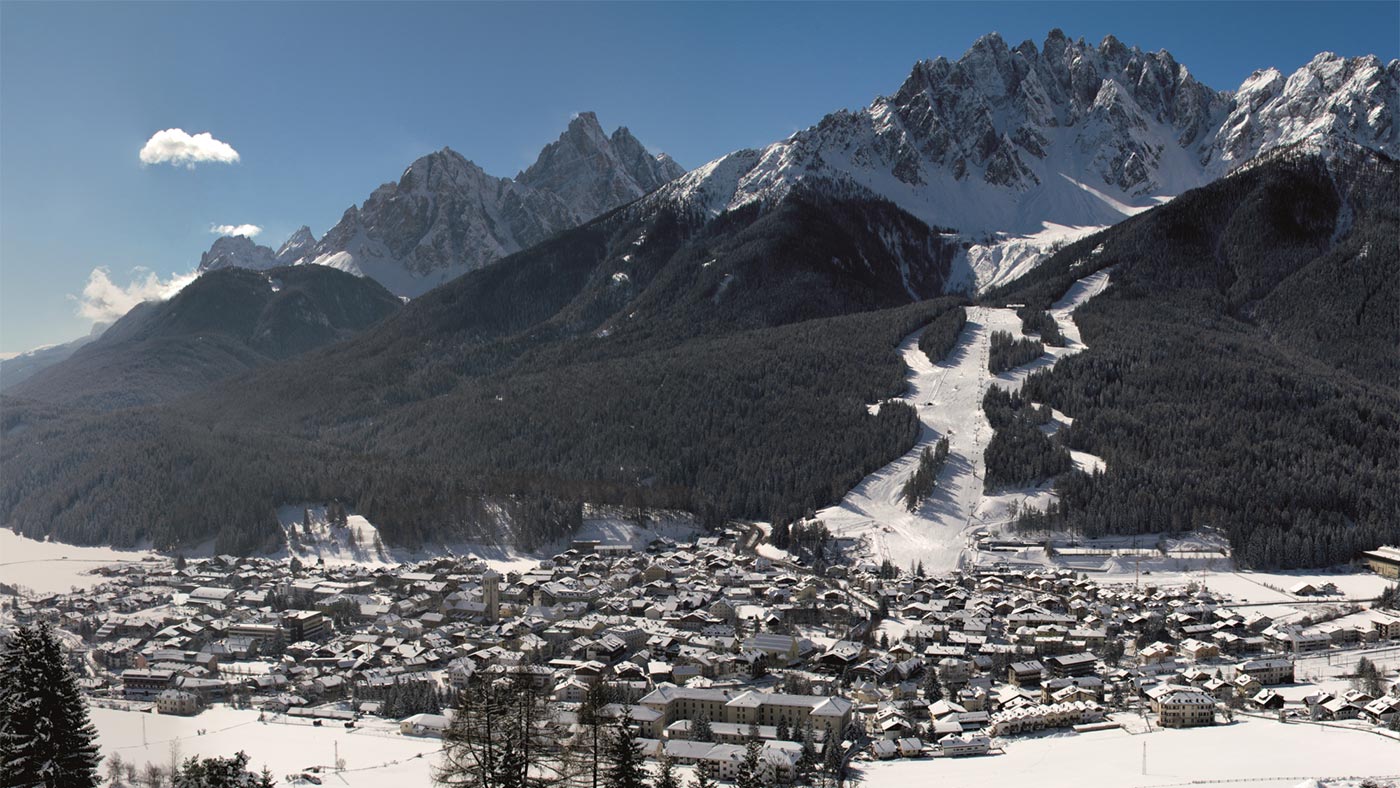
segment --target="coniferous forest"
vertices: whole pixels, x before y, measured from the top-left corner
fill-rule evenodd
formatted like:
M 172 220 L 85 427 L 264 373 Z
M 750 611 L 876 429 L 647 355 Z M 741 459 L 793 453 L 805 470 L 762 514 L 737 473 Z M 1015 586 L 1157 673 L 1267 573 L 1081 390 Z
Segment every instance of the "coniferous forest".
M 1038 358 L 1044 353 L 1044 344 L 1038 340 L 1027 338 L 1014 339 L 1011 333 L 1003 331 L 994 331 L 990 338 L 990 351 L 988 361 L 989 372 L 997 374 L 1014 369 Z
M 712 523 L 723 517 L 795 518 L 844 494 L 859 478 L 911 447 L 917 426 L 912 410 L 895 402 L 870 415 L 867 406 L 900 393 L 905 371 L 895 349 L 899 341 L 960 301 L 948 298 L 909 306 L 912 292 L 941 293 L 954 248 L 940 233 L 884 201 L 795 192 L 777 203 L 735 210 L 707 224 L 671 210 L 634 215 L 622 209 L 435 289 L 353 339 L 244 374 L 160 406 L 88 411 L 45 400 L 6 398 L 0 452 L 11 477 L 0 493 L 0 520 L 24 533 L 86 543 L 179 545 L 216 535 L 217 550 L 243 553 L 273 545 L 282 536 L 273 516 L 279 505 L 340 499 L 376 524 L 388 544 L 414 546 L 433 539 L 510 540 L 534 548 L 572 532 L 584 500 L 687 508 Z
M 1023 396 L 1052 405 L 1075 420 L 1058 436 L 1069 447 L 1104 457 L 1108 471 L 1093 475 L 1075 471 L 1059 477 L 1060 503 L 1047 520 L 1089 535 L 1179 531 L 1200 526 L 1219 526 L 1228 536 L 1240 563 L 1256 567 L 1307 567 L 1349 561 L 1357 551 L 1400 540 L 1400 324 L 1394 309 L 1400 301 L 1400 198 L 1394 161 L 1372 159 L 1356 163 L 1343 181 L 1354 184 L 1347 194 L 1338 194 L 1328 173 L 1312 159 L 1301 159 L 1264 165 L 1187 194 L 1165 206 L 1067 248 L 1014 287 L 991 295 L 1038 306 L 1051 303 L 1074 279 L 1112 265 L 1110 290 L 1077 310 L 1074 317 L 1089 349 L 1027 379 Z
M 962 307 L 957 307 L 941 314 L 926 327 L 919 339 L 919 349 L 924 352 L 931 362 L 936 364 L 945 359 L 956 345 L 966 322 L 966 310 Z
M 983 408 L 995 432 L 984 453 L 986 466 L 985 485 L 989 491 L 1001 487 L 1022 486 L 1053 478 L 1071 469 L 1072 461 L 1065 447 L 1041 430 L 1039 426 L 1052 420 L 1049 405 L 1033 406 L 1018 395 L 992 385 L 984 396 Z
M 1055 319 L 1047 310 L 1027 307 L 1021 307 L 1017 313 L 1021 320 L 1022 332 L 1026 334 L 1037 334 L 1044 344 L 1056 347 L 1064 347 L 1066 343 L 1064 338 Z

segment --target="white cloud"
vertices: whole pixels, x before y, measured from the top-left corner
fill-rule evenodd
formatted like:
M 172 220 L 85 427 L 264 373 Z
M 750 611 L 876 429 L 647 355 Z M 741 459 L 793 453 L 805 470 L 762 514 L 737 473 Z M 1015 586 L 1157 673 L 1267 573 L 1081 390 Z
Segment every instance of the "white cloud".
M 204 162 L 233 163 L 240 161 L 239 153 L 228 144 L 214 138 L 207 132 L 191 135 L 179 128 L 157 131 L 144 145 L 139 154 L 141 162 L 148 165 L 166 163 L 193 169 L 195 164 Z
M 197 273 L 178 274 L 162 281 L 154 272 L 139 268 L 134 270 L 131 282 L 124 286 L 113 283 L 107 268 L 95 268 L 91 272 L 81 294 L 68 296 L 77 303 L 77 312 L 81 317 L 97 322 L 112 322 L 126 314 L 132 308 L 143 301 L 168 299 L 177 293 L 197 277 Z
M 251 224 L 231 225 L 226 224 L 224 225 L 212 225 L 210 229 L 211 233 L 226 236 L 243 236 L 251 239 L 261 233 L 262 228 L 256 225 Z

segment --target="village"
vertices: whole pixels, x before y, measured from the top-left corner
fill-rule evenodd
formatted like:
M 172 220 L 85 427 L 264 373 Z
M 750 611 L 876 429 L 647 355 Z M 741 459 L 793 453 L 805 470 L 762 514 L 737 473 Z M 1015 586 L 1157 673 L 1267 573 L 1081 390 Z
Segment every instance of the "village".
M 447 734 L 456 691 L 475 681 L 510 676 L 548 695 L 561 742 L 577 734 L 577 710 L 606 688 L 604 715 L 630 719 L 647 757 L 668 754 L 680 766 L 704 765 L 719 780 L 733 780 L 749 741 L 761 741 L 766 782 L 783 786 L 843 775 L 864 760 L 996 757 L 1043 730 L 1079 734 L 1110 729 L 1175 729 L 1228 724 L 1238 717 L 1365 729 L 1392 738 L 1376 747 L 1400 747 L 1400 610 L 1351 601 L 1324 604 L 1337 588 L 1301 581 L 1289 594 L 1316 601 L 1304 616 L 1271 617 L 1277 606 L 1240 605 L 1202 585 L 1098 584 L 1084 572 L 980 564 L 932 578 L 884 564 L 831 562 L 816 570 L 803 561 L 753 552 L 747 532 L 738 530 L 637 544 L 579 540 L 551 558 L 499 572 L 485 561 L 448 556 L 400 566 L 223 556 L 134 561 L 95 569 L 102 581 L 88 590 L 4 598 L 4 623 L 47 622 L 63 631 L 92 706 L 133 715 L 196 717 L 213 708 L 256 709 L 259 715 L 341 730 L 370 725 L 428 743 Z M 1383 574 L 1394 550 L 1377 552 L 1371 568 Z M 1333 669 L 1302 671 L 1322 658 Z

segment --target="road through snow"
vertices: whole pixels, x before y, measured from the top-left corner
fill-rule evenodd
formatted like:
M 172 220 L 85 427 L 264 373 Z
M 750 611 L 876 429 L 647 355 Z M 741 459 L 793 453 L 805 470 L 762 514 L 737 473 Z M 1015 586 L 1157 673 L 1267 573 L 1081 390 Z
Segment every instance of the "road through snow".
M 921 425 L 917 443 L 908 453 L 862 480 L 840 503 L 816 513 L 836 535 L 857 539 L 874 560 L 888 559 L 902 568 L 920 560 L 928 572 L 947 571 L 957 566 L 972 534 L 985 523 L 1003 515 L 1011 501 L 1031 497 L 1043 506 L 1049 491 L 1011 491 L 992 496 L 983 495 L 984 452 L 993 432 L 980 405 L 991 384 L 1017 390 L 1027 375 L 1085 347 L 1071 317 L 1075 309 L 1108 287 L 1109 271 L 1103 271 L 1077 281 L 1051 311 L 1067 341 L 1066 348 L 1047 348 L 1046 354 L 1028 365 L 994 376 L 987 369 L 991 332 L 1006 331 L 1020 337 L 1020 321 L 1013 309 L 969 307 L 965 327 L 956 346 L 943 361 L 934 365 L 918 347 L 919 331 L 904 339 L 898 350 L 909 369 L 906 392 L 900 399 L 916 409 Z M 944 436 L 949 438 L 949 455 L 933 492 L 915 512 L 908 512 L 900 498 L 901 487 L 917 467 L 920 452 Z M 1083 455 L 1079 461 L 1091 464 L 1098 459 Z

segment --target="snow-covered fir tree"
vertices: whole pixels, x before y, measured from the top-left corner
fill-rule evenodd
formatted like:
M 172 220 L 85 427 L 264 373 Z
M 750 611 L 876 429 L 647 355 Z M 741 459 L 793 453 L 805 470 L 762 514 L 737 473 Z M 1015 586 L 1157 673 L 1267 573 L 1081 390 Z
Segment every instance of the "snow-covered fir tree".
M 96 743 L 96 731 L 89 719 L 85 701 L 67 664 L 59 642 L 46 623 L 18 628 L 0 653 L 0 770 L 5 788 L 16 786 L 52 788 L 95 788 L 100 782 L 97 771 L 100 760 Z

